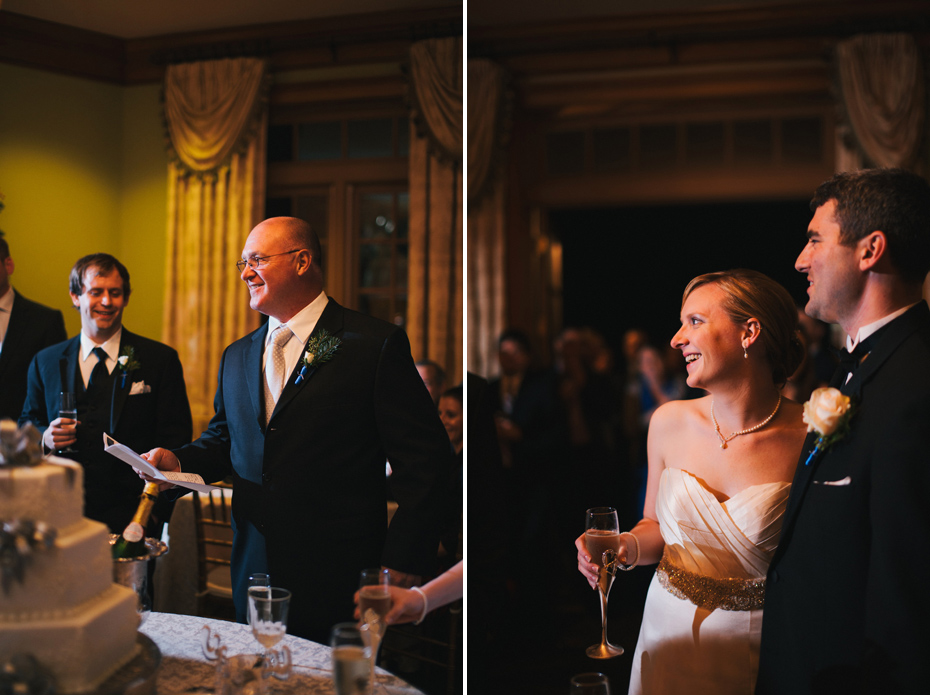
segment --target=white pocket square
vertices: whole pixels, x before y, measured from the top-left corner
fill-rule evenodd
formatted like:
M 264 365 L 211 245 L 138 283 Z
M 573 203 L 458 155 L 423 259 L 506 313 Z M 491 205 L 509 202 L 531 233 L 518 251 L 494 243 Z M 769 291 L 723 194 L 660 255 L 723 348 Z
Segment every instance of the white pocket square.
M 133 382 L 131 388 L 129 395 L 138 395 L 151 392 L 151 386 L 147 385 L 143 380 L 138 382 Z
M 830 486 L 847 486 L 851 484 L 852 480 L 850 476 L 846 476 L 845 478 L 839 480 L 831 481 L 812 481 L 816 484 L 820 484 Z

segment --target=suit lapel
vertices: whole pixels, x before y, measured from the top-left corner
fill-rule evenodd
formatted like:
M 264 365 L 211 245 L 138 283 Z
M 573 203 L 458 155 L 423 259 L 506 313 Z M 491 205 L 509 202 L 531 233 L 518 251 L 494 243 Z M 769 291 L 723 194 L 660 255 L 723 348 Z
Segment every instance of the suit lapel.
M 83 382 L 79 383 L 78 365 L 80 349 L 80 334 L 70 340 L 66 345 L 59 360 L 59 368 L 60 390 L 80 393 L 83 389 Z
M 247 391 L 255 414 L 256 420 L 263 432 L 265 425 L 263 417 L 264 401 L 264 385 L 262 377 L 262 367 L 264 347 L 268 330 L 267 322 L 252 334 L 251 343 L 244 356 L 241 370 L 245 375 Z
M 303 353 L 306 349 L 306 342 L 302 348 L 301 358 L 288 378 L 275 408 L 274 415 L 284 409 L 296 395 L 304 389 L 317 370 L 317 366 L 309 368 L 300 383 L 296 383 L 302 367 Z M 343 327 L 343 308 L 330 298 L 307 342 L 324 330 L 334 336 L 339 334 Z
M 132 382 L 132 372 L 123 371 L 118 365 L 114 369 L 111 404 L 110 423 L 110 434 L 115 433 L 122 410 L 131 388 Z M 135 336 L 124 328 L 121 335 L 119 355 L 123 352 L 126 346 L 132 345 Z M 137 352 L 134 357 L 142 364 Z

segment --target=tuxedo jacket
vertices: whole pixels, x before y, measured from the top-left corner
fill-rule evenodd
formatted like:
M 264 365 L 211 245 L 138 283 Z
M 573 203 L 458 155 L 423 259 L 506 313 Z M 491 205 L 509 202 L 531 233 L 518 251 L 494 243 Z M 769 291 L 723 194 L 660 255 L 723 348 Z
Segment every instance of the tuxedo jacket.
M 853 407 L 849 433 L 805 465 L 816 436 L 808 436 L 797 469 L 784 518 L 781 539 L 768 572 L 757 694 L 804 695 L 808 693 L 925 693 L 930 682 L 930 594 L 925 587 L 930 573 L 930 421 L 930 311 L 923 301 L 892 322 L 842 391 L 851 397 Z M 843 384 L 845 373 L 835 383 Z
M 324 330 L 342 342 L 329 361 L 314 366 L 297 384 L 301 364 L 290 374 L 267 427 L 264 423 L 263 354 L 268 325 L 229 345 L 221 359 L 213 420 L 198 440 L 175 451 L 183 469 L 213 481 L 232 475 L 234 538 L 232 569 L 234 598 L 240 620 L 245 617 L 247 577 L 254 572 L 270 572 L 272 584 L 292 591 L 288 632 L 326 643 L 333 624 L 352 619 L 353 601 L 361 569 L 383 565 L 406 573 L 429 574 L 435 567 L 443 508 L 447 503 L 451 448 L 436 409 L 414 366 L 406 334 L 396 326 L 344 308 L 330 298 L 309 340 Z M 385 462 L 389 460 L 392 470 L 389 487 L 399 506 L 387 530 Z
M 0 418 L 18 420 L 25 402 L 28 367 L 34 356 L 42 349 L 65 340 L 67 336 L 62 312 L 34 302 L 16 292 L 14 299 L 7 331 L 0 354 Z
M 60 392 L 68 390 L 78 393 L 78 454 L 68 455 L 84 467 L 85 498 L 85 515 L 108 525 L 113 532 L 120 532 L 130 520 L 137 507 L 144 483 L 130 466 L 103 451 L 102 433 L 106 432 L 138 453 L 143 453 L 157 446 L 179 446 L 192 440 L 192 420 L 181 364 L 175 350 L 163 344 L 132 333 L 123 328 L 120 343 L 120 351 L 132 345 L 138 368 L 124 373 L 118 366 L 114 368 L 112 382 L 106 392 L 89 401 L 85 396 L 79 363 L 80 335 L 39 351 L 29 367 L 27 396 L 19 424 L 30 421 L 42 432 L 58 417 Z M 163 519 L 170 508 L 160 499 L 156 511 Z

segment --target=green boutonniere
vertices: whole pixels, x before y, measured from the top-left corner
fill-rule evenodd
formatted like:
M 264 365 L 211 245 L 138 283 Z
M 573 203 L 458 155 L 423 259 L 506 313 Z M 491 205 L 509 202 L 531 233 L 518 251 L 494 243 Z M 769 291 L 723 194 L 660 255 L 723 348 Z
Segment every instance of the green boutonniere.
M 329 334 L 325 329 L 322 329 L 308 341 L 302 360 L 302 367 L 298 376 L 295 381 L 295 384 L 300 384 L 306 376 L 310 368 L 315 367 L 330 360 L 338 349 L 341 344 L 341 340 Z

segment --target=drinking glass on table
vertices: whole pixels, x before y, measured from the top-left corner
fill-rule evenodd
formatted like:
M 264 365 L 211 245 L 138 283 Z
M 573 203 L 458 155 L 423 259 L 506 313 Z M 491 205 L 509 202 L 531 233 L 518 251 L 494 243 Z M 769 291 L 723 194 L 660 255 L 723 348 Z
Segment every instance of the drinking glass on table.
M 368 639 L 370 646 L 371 678 L 374 683 L 374 671 L 381 642 L 387 627 L 384 618 L 390 610 L 392 603 L 389 587 L 391 582 L 388 569 L 374 568 L 362 570 L 360 574 L 359 601 L 360 628 L 363 637 Z
M 263 662 L 275 663 L 276 654 L 273 648 L 285 637 L 291 591 L 277 587 L 256 586 L 248 588 L 248 602 L 249 622 L 254 636 L 263 648 L 262 656 Z
M 75 435 L 76 437 L 77 404 L 76 406 L 76 394 L 72 392 L 60 392 L 60 402 L 59 417 L 74 420 Z M 75 453 L 77 451 L 69 445 L 63 449 L 58 450 L 58 453 Z
M 332 663 L 336 695 L 368 695 L 373 681 L 373 674 L 370 662 L 371 649 L 366 643 L 358 624 L 354 623 L 339 623 L 333 627 L 331 635 Z
M 585 545 L 592 561 L 599 566 L 598 588 L 601 602 L 602 629 L 600 643 L 587 648 L 586 653 L 591 658 L 603 659 L 612 658 L 624 653 L 623 647 L 612 645 L 607 639 L 607 605 L 609 592 L 613 582 L 617 567 L 617 555 L 619 551 L 620 541 L 619 523 L 616 509 L 611 507 L 597 507 L 586 510 Z
M 255 573 L 249 576 L 247 589 L 253 587 L 271 587 L 270 575 L 266 573 Z M 251 625 L 251 611 L 248 611 L 247 618 L 248 625 Z
M 591 672 L 574 675 L 570 682 L 570 686 L 569 695 L 610 695 L 610 690 L 608 677 L 604 674 Z

